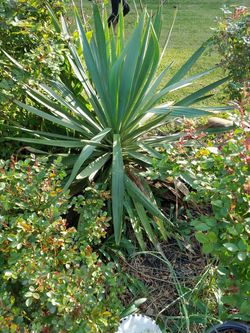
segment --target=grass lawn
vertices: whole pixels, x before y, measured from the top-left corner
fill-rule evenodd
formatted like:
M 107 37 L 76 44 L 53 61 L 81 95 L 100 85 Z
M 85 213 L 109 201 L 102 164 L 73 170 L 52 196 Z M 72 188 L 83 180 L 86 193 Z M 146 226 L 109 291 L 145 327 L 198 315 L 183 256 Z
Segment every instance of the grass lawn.
M 229 6 L 236 5 L 247 5 L 247 0 L 238 1 L 226 0 L 181 0 L 177 1 L 169 0 L 163 6 L 163 20 L 162 45 L 167 37 L 169 29 L 172 23 L 174 10 L 175 5 L 177 8 L 177 16 L 173 31 L 168 48 L 163 59 L 162 67 L 167 66 L 170 62 L 174 60 L 173 66 L 166 79 L 172 75 L 198 47 L 212 35 L 211 28 L 216 26 L 216 18 L 222 14 L 221 7 L 225 4 Z M 141 13 L 140 0 L 128 0 L 131 8 L 130 12 L 125 18 L 125 25 L 128 35 L 132 31 L 134 24 Z M 208 52 L 204 54 L 192 71 L 198 73 L 214 66 L 219 60 L 218 55 L 214 52 Z M 225 75 L 222 70 L 217 70 L 208 76 L 202 79 L 202 82 L 196 83 L 196 88 L 201 87 L 222 77 Z M 155 0 L 141 0 L 142 5 L 147 7 L 148 11 L 154 15 L 158 7 L 159 1 Z M 223 98 L 222 88 L 217 88 L 216 96 L 205 103 L 214 104 L 219 104 Z M 170 97 L 176 99 L 193 90 L 191 86 Z M 84 10 L 89 15 L 91 15 L 91 3 L 88 1 L 82 1 Z M 112 12 L 108 3 L 108 13 Z

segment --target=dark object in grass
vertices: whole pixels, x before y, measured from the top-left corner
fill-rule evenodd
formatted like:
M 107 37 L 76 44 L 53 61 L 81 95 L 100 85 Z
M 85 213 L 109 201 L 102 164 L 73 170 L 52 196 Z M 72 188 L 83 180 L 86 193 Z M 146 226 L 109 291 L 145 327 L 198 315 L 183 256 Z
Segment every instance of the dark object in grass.
M 214 327 L 207 332 L 208 333 L 250 333 L 250 327 L 248 324 L 240 322 L 233 321 L 229 321 L 222 324 L 214 326 Z
M 112 12 L 108 19 L 108 24 L 110 28 L 111 24 L 112 23 L 114 27 L 115 27 L 118 21 L 119 17 L 118 13 L 119 11 L 119 5 L 122 1 L 123 11 L 123 16 L 127 15 L 129 13 L 130 9 L 130 8 L 126 0 L 111 0 Z

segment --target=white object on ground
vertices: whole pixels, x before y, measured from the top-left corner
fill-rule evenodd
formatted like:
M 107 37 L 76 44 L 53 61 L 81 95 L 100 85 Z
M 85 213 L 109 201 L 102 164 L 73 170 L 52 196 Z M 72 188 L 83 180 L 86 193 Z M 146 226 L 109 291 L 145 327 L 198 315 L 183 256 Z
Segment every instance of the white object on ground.
M 139 315 L 135 314 L 136 315 L 130 315 L 122 319 L 120 324 L 116 333 L 162 333 L 162 332 L 159 327 L 155 322 L 155 321 L 148 317 L 143 315 Z

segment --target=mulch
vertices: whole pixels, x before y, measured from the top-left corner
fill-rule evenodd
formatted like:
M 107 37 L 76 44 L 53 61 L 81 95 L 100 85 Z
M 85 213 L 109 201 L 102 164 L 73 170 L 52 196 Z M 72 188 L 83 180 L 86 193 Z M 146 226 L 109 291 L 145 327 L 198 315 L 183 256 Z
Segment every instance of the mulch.
M 166 264 L 161 260 L 147 253 L 145 254 L 139 254 L 129 260 L 122 260 L 123 270 L 143 283 L 145 287 L 145 296 L 148 300 L 140 306 L 140 312 L 154 318 L 157 318 L 166 323 L 166 318 L 180 316 L 180 301 L 175 302 L 179 296 L 176 286 L 176 282 Z M 175 272 L 177 278 L 181 286 L 185 287 L 185 291 L 189 289 L 193 289 L 206 269 L 208 264 L 208 258 L 202 254 L 198 244 L 194 242 L 193 249 L 179 248 L 181 247 L 174 240 L 161 243 L 161 247 L 165 255 L 171 264 Z M 133 300 L 133 295 L 128 291 L 124 299 L 125 306 L 128 306 Z M 192 333 L 204 332 L 198 327 L 201 325 L 197 325 L 193 329 Z M 139 298 L 144 296 L 138 295 Z

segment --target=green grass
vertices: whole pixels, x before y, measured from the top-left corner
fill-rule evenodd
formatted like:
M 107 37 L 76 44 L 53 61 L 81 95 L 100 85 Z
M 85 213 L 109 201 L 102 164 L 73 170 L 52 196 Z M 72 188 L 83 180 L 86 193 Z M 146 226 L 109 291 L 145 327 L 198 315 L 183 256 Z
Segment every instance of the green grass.
M 162 46 L 166 40 L 173 18 L 175 5 L 177 8 L 177 16 L 170 40 L 169 45 L 162 62 L 162 67 L 167 66 L 170 62 L 174 61 L 173 66 L 166 80 L 174 74 L 176 70 L 183 64 L 198 47 L 212 35 L 212 27 L 216 27 L 216 17 L 221 16 L 222 12 L 220 8 L 225 4 L 229 6 L 242 5 L 247 5 L 247 0 L 238 1 L 226 0 L 181 0 L 177 1 L 171 0 L 167 0 L 163 7 L 163 15 Z M 216 65 L 220 60 L 217 53 L 208 50 L 202 57 L 193 69 L 191 73 L 204 71 Z M 141 13 L 140 0 L 128 0 L 131 8 L 130 12 L 125 18 L 125 25 L 128 37 L 137 20 Z M 214 81 L 225 76 L 224 71 L 220 69 L 215 71 L 194 86 L 196 88 Z M 155 0 L 141 0 L 142 5 L 147 7 L 149 13 L 154 15 L 159 5 L 159 1 Z M 213 92 L 217 95 L 205 102 L 208 104 L 221 104 L 224 98 L 221 86 L 220 87 Z M 91 18 L 91 2 L 87 1 L 83 1 L 83 12 Z M 173 100 L 178 97 L 183 96 L 192 91 L 194 87 L 189 87 L 176 94 L 169 97 Z M 108 15 L 111 11 L 110 6 L 108 1 L 107 7 Z

